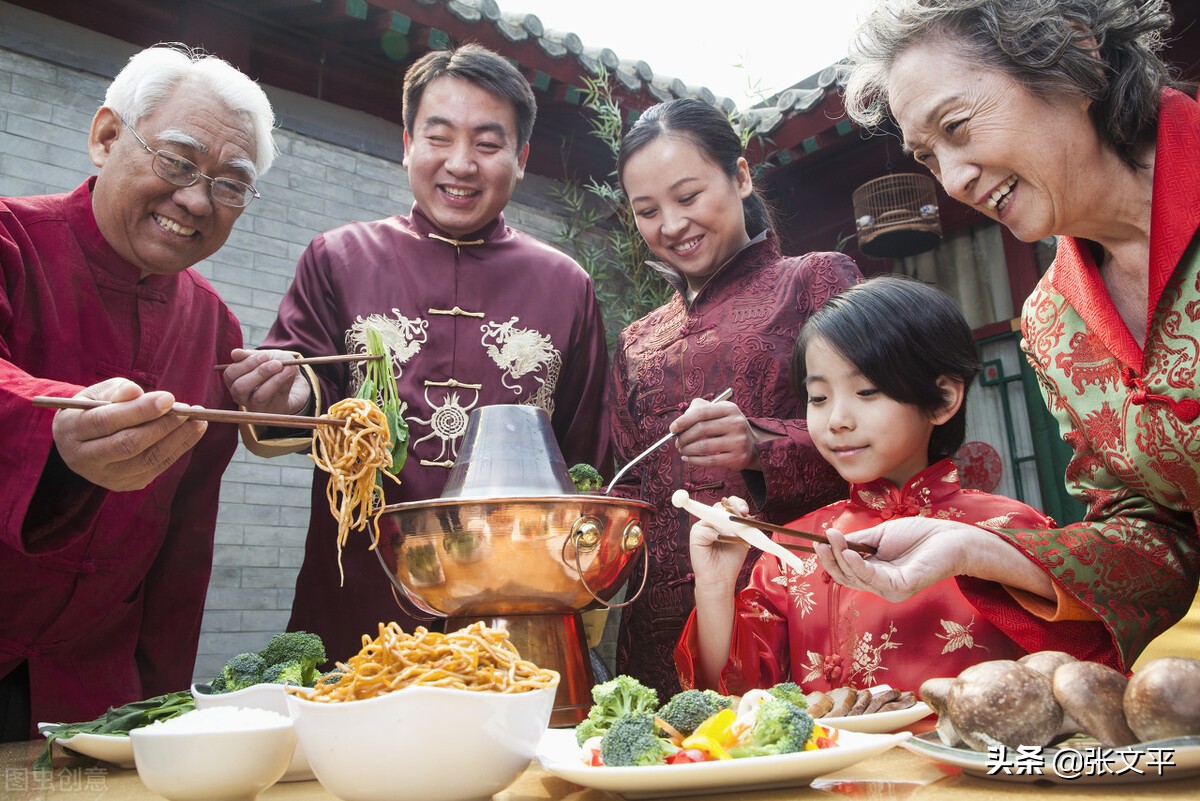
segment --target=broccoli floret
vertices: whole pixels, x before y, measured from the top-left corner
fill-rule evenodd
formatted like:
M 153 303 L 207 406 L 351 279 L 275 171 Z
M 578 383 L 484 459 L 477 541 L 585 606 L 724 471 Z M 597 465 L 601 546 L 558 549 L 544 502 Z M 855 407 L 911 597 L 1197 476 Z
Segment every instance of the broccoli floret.
M 578 492 L 585 493 L 594 492 L 603 487 L 604 482 L 600 473 L 591 465 L 584 463 L 580 463 L 569 468 L 568 472 Z
M 223 667 L 221 677 L 224 683 L 224 692 L 232 692 L 244 689 L 260 682 L 262 674 L 267 666 L 267 662 L 257 653 L 242 653 L 231 658 Z
M 326 652 L 322 641 L 318 635 L 302 631 L 276 634 L 259 653 L 268 668 L 279 665 L 296 667 L 299 671 L 299 677 L 292 682 L 304 686 L 312 686 L 318 677 L 316 666 L 326 661 Z
M 730 756 L 737 757 L 773 755 L 801 752 L 814 731 L 814 721 L 808 713 L 789 701 L 772 697 L 764 700 L 757 708 L 757 719 L 750 733 L 750 742 L 730 748 Z
M 663 764 L 666 757 L 672 750 L 668 741 L 656 735 L 653 715 L 649 712 L 637 712 L 622 716 L 613 722 L 601 741 L 600 754 L 604 765 L 613 767 L 646 766 Z
M 731 706 L 731 699 L 714 691 L 693 689 L 683 691 L 673 696 L 657 713 L 658 717 L 675 729 L 685 737 L 693 733 L 702 722 L 721 710 Z
M 646 686 L 633 677 L 626 675 L 619 675 L 609 681 L 595 685 L 592 689 L 593 705 L 589 711 L 587 717 L 576 729 L 577 741 L 580 745 L 590 737 L 603 735 L 616 720 L 628 714 L 643 712 L 652 714 L 658 709 L 658 699 L 656 690 Z
M 772 696 L 779 699 L 789 701 L 798 707 L 803 710 L 807 710 L 807 702 L 806 695 L 798 685 L 790 681 L 785 681 L 775 685 L 768 690 Z
M 269 683 L 290 684 L 298 686 L 308 686 L 304 681 L 304 666 L 298 662 L 288 662 L 272 665 L 265 670 L 260 680 L 263 683 Z

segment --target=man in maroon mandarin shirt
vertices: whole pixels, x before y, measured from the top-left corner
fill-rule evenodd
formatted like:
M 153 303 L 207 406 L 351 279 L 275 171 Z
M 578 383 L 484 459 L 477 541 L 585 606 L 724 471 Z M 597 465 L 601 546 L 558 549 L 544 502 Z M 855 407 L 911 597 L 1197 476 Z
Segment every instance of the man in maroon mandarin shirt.
M 346 225 L 315 237 L 303 256 L 261 351 L 238 351 L 240 362 L 224 372 L 235 400 L 252 410 L 285 413 L 319 411 L 359 390 L 363 377 L 359 365 L 325 364 L 307 374 L 273 360 L 285 350 L 311 356 L 365 352 L 365 328 L 378 330 L 391 353 L 403 415 L 410 430 L 409 451 L 399 486 L 384 481 L 389 504 L 440 497 L 472 409 L 495 404 L 527 404 L 545 408 L 568 465 L 586 461 L 605 472 L 610 463 L 605 394 L 608 358 L 603 326 L 589 275 L 569 257 L 507 225 L 503 212 L 524 172 L 536 112 L 535 99 L 527 81 L 506 59 L 476 44 L 454 50 L 430 52 L 411 66 L 404 83 L 405 165 L 415 202 L 409 214 Z M 331 659 L 344 661 L 361 649 L 363 635 L 376 636 L 379 623 L 395 620 L 407 630 L 430 623 L 400 610 L 366 533 L 353 532 L 343 552 L 344 585 L 339 574 L 336 524 L 325 495 L 328 474 L 314 470 L 308 538 L 288 628 L 319 633 Z M 263 457 L 311 448 L 310 432 L 291 437 L 250 429 L 246 446 Z

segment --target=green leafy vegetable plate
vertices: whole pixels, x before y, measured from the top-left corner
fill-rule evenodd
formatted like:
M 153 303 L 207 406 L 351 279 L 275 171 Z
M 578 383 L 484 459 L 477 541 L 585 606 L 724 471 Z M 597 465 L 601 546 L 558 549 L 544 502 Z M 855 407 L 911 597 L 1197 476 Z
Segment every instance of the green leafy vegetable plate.
M 68 738 L 56 739 L 57 744 L 76 753 L 116 765 L 124 769 L 135 769 L 135 764 L 131 739 L 126 735 L 107 735 L 80 733 Z M 59 724 L 38 723 L 39 732 L 46 726 L 53 726 Z M 43 736 L 49 736 L 49 732 L 43 732 Z

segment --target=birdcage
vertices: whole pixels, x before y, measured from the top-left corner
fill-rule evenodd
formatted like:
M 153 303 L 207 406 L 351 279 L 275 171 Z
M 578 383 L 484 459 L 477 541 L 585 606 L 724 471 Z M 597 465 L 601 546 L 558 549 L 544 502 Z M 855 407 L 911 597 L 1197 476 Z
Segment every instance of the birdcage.
M 923 174 L 905 173 L 887 175 L 864 183 L 853 192 L 852 198 L 860 251 L 868 255 L 878 257 L 899 258 L 927 251 L 936 246 L 942 236 L 937 201 L 936 186 L 932 178 Z

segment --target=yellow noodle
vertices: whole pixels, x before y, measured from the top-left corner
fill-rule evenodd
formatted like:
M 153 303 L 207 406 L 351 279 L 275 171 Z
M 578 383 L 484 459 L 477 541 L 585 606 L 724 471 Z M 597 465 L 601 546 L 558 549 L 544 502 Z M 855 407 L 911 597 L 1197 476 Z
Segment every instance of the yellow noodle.
M 508 693 L 525 692 L 553 685 L 559 674 L 539 667 L 522 658 L 509 640 L 507 631 L 489 628 L 482 623 L 475 623 L 455 633 L 445 634 L 419 627 L 408 635 L 395 622 L 379 626 L 379 635 L 373 640 L 364 634 L 362 650 L 317 684 L 308 697 L 317 702 L 340 702 L 369 699 L 409 686 L 451 687 L 459 689 Z
M 351 529 L 363 530 L 370 521 L 373 527 L 372 550 L 379 540 L 378 515 L 384 504 L 382 488 L 376 482 L 376 475 L 386 475 L 398 484 L 400 480 L 387 471 L 392 464 L 390 435 L 385 415 L 373 401 L 357 398 L 346 398 L 332 405 L 324 416 L 345 421 L 343 426 L 321 426 L 315 433 L 310 458 L 322 469 L 330 474 L 326 494 L 332 514 L 338 522 L 338 536 L 337 540 L 339 573 L 344 581 L 341 555 Z

